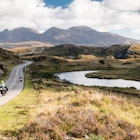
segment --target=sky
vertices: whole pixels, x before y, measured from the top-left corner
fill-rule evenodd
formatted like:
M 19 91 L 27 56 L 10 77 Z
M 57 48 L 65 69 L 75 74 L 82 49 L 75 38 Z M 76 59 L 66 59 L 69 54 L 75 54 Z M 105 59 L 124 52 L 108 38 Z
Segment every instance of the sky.
M 103 32 L 109 32 L 116 33 L 120 35 L 136 39 L 140 39 L 140 0 L 0 0 L 0 31 L 6 29 L 13 30 L 11 29 L 22 27 L 33 28 L 40 32 L 46 31 L 49 27 L 56 27 L 64 29 L 67 29 L 73 26 L 88 26 L 98 31 Z
M 65 8 L 73 1 L 71 0 L 45 0 L 44 3 L 45 1 L 46 5 L 54 7 L 61 6 L 64 8 Z

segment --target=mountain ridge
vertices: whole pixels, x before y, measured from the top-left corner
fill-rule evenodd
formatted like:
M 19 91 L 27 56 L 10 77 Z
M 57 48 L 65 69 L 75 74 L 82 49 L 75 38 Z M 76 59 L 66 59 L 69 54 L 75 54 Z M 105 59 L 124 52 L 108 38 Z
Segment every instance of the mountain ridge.
M 126 37 L 121 36 L 117 34 L 106 32 L 100 32 L 93 29 L 87 26 L 74 26 L 67 29 L 63 29 L 55 27 L 52 27 L 42 33 L 40 33 L 36 30 L 31 28 L 19 27 L 21 28 L 16 28 L 12 30 L 5 29 L 4 31 L 0 32 L 0 43 L 13 43 L 17 42 L 34 41 L 38 41 L 48 43 L 53 45 L 70 44 L 78 45 L 97 46 L 110 46 L 116 44 L 134 44 L 140 43 L 140 40 L 131 39 Z

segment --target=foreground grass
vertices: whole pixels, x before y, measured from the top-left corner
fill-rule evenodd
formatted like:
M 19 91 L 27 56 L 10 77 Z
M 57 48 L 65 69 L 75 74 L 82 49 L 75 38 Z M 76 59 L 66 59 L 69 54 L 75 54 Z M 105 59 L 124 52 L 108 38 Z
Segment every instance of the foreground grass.
M 37 100 L 36 93 L 33 89 L 29 79 L 29 75 L 26 75 L 26 77 L 25 88 L 21 94 L 11 101 L 5 105 L 1 107 L 0 108 L 0 133 L 1 137 L 4 133 L 4 135 L 7 135 L 13 131 L 15 132 L 22 128 L 24 123 L 28 120 L 30 115 L 30 111 L 33 111 L 34 109 L 34 105 L 38 104 L 37 103 Z M 17 134 L 12 134 L 15 135 Z
M 1 137 L 5 136 L 11 140 L 64 140 L 68 139 L 77 140 L 111 140 L 109 139 L 118 140 L 125 140 L 123 139 L 132 140 L 138 140 L 140 137 L 140 109 L 139 102 L 125 98 L 120 96 L 116 96 L 110 93 L 106 93 L 96 89 L 89 87 L 77 86 L 69 84 L 59 82 L 52 79 L 42 79 L 42 81 L 38 83 L 34 82 L 34 88 L 37 85 L 37 91 L 33 90 L 29 75 L 26 76 L 27 81 L 25 90 L 17 97 L 13 100 L 4 106 L 0 108 L 0 122 L 2 122 L 0 126 L 0 131 Z M 45 90 L 38 90 L 43 88 Z
M 39 97 L 38 104 L 36 107 L 36 113 L 33 119 L 27 123 L 24 127 L 20 132 L 17 138 L 21 140 L 27 139 L 34 140 L 34 139 L 41 140 L 52 140 L 50 139 L 59 140 L 71 139 L 76 140 L 76 139 L 83 140 L 92 140 L 96 139 L 107 140 L 113 139 L 114 140 L 122 140 L 127 139 L 136 140 L 140 138 L 140 108 L 135 101 L 128 101 L 127 99 L 120 96 L 116 96 L 112 94 L 106 94 L 92 88 L 81 87 L 77 86 L 62 86 L 58 85 L 58 87 L 53 88 L 49 87 L 49 88 L 45 90 L 41 90 L 38 97 Z

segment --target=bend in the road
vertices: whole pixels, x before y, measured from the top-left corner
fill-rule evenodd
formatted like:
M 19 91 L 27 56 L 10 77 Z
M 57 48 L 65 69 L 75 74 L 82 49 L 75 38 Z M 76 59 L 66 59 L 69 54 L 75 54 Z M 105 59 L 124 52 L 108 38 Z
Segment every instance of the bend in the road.
M 8 88 L 9 89 L 7 94 L 4 96 L 3 97 L 0 93 L 0 106 L 1 106 L 8 102 L 18 95 L 19 94 L 20 94 L 24 87 L 24 69 L 26 66 L 31 64 L 33 62 L 31 61 L 25 61 L 25 63 L 19 65 L 14 68 L 11 73 L 7 81 L 6 80 L 6 84 Z M 20 82 L 19 77 L 22 77 L 23 81 L 22 79 L 22 82 Z

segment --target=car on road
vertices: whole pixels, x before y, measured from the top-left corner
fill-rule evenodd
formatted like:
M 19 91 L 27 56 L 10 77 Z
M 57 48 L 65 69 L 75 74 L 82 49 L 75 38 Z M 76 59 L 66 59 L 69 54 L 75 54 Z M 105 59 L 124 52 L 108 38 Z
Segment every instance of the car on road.
M 19 80 L 21 83 L 23 79 L 22 78 L 21 76 L 19 79 Z

